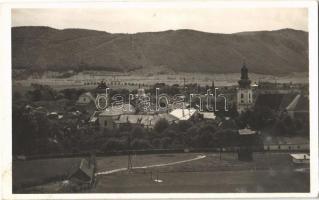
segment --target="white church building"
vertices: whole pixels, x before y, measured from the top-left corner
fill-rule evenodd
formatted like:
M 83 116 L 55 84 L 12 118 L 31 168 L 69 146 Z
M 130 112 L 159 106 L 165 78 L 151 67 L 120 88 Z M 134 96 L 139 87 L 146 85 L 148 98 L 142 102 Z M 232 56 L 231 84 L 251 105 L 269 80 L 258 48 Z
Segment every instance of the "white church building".
M 246 64 L 244 63 L 242 68 L 241 69 L 241 79 L 237 82 L 239 83 L 239 87 L 237 91 L 237 112 L 240 113 L 241 113 L 252 108 L 253 104 L 253 91 L 251 87 L 251 82 L 249 78 L 248 77 L 248 69 L 246 68 Z

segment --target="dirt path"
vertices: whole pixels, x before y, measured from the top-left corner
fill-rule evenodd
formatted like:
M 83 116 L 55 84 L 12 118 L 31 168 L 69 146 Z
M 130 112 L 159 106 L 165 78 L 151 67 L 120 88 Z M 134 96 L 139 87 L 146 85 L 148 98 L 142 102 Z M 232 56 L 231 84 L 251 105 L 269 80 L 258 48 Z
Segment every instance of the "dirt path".
M 131 168 L 133 169 L 144 169 L 148 168 L 157 167 L 173 165 L 182 163 L 189 162 L 205 158 L 207 156 L 205 155 L 199 155 L 194 158 L 186 160 L 179 161 L 167 163 L 158 164 L 142 166 L 134 167 Z M 114 173 L 127 170 L 127 168 L 120 168 L 112 170 L 111 170 L 99 172 L 96 173 L 95 176 L 101 175 L 105 175 Z

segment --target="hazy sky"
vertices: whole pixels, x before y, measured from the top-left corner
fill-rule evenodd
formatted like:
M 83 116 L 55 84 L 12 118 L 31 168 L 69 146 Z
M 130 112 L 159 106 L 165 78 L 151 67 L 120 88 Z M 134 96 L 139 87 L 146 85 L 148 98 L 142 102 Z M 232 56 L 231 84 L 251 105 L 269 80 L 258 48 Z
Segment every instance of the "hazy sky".
M 70 28 L 80 28 L 100 30 L 115 33 L 127 33 L 144 32 L 183 29 L 191 29 L 208 32 L 229 33 L 245 31 L 268 30 L 273 30 L 285 28 L 290 28 L 308 31 L 307 9 L 299 8 L 204 8 L 172 8 L 131 8 L 115 7 L 117 8 L 89 9 L 71 8 L 65 9 L 50 8 L 42 9 L 12 9 L 12 26 L 48 26 L 59 29 Z

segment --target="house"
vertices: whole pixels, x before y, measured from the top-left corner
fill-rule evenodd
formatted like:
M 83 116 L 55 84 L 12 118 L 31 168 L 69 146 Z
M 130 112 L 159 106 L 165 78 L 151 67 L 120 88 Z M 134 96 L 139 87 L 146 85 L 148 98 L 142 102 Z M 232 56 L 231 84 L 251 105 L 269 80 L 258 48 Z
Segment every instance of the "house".
M 171 113 L 168 113 L 179 120 L 188 120 L 194 116 L 197 112 L 197 110 L 193 108 L 186 109 L 182 109 L 182 108 L 180 109 L 176 109 L 170 112 Z
M 298 154 L 290 154 L 290 155 L 292 158 L 292 162 L 296 164 L 304 164 L 309 163 L 310 159 L 310 156 L 307 154 L 300 153 Z
M 68 179 L 73 183 L 90 185 L 93 183 L 94 179 L 94 173 L 95 165 L 92 159 L 82 159 L 80 163 L 80 164 L 81 165 L 71 172 Z
M 118 127 L 126 127 L 128 128 L 132 126 L 140 126 L 149 129 L 153 129 L 156 123 L 161 119 L 165 119 L 170 123 L 172 123 L 178 121 L 178 119 L 171 115 L 166 113 L 162 113 L 164 114 L 143 115 L 129 115 L 131 114 L 125 115 L 125 114 L 120 116 L 119 119 L 115 121 L 115 123 L 117 126 Z
M 81 105 L 85 105 L 90 104 L 90 103 L 95 101 L 95 99 L 90 92 L 86 92 L 86 93 L 80 95 L 76 103 L 76 104 Z
M 145 91 L 143 88 L 139 88 L 138 90 L 137 88 L 137 92 L 136 96 L 137 98 L 140 97 L 145 97 L 146 96 Z
M 202 119 L 207 120 L 215 120 L 216 118 L 216 116 L 214 112 L 199 112 L 199 113 L 202 118 Z
M 116 126 L 115 121 L 118 120 L 119 120 L 120 116 L 126 114 L 135 114 L 136 111 L 134 107 L 130 104 L 124 104 L 120 106 L 115 106 L 109 107 L 98 115 L 99 124 L 101 128 L 113 128 Z

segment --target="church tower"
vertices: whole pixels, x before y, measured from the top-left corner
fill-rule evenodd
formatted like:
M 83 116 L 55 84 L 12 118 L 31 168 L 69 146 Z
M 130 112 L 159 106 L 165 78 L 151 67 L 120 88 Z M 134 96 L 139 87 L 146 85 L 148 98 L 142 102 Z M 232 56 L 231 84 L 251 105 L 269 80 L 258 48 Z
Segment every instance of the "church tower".
M 248 70 L 246 67 L 245 61 L 241 69 L 241 78 L 238 82 L 239 86 L 237 93 L 237 109 L 238 113 L 242 113 L 242 112 L 250 109 L 253 105 L 253 97 L 252 90 L 250 86 L 251 82 L 248 77 Z

